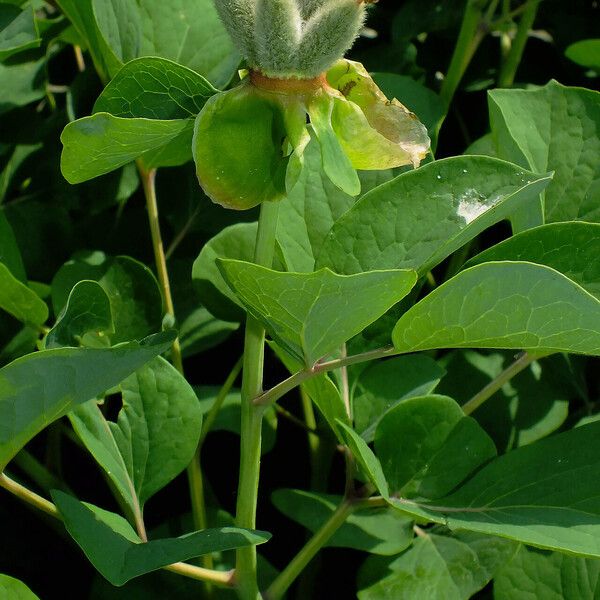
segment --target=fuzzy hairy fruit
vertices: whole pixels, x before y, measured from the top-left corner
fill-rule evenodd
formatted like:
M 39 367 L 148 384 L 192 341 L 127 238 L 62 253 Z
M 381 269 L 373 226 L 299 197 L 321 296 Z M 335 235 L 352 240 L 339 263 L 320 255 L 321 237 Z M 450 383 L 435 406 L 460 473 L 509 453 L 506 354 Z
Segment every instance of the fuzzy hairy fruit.
M 237 210 L 249 209 L 265 201 L 279 200 L 292 190 L 299 178 L 304 165 L 303 153 L 309 143 L 319 143 L 321 152 L 323 171 L 335 186 L 354 197 L 360 193 L 360 182 L 356 170 L 376 170 L 408 165 L 417 166 L 429 150 L 430 142 L 426 129 L 414 115 L 396 100 L 389 101 L 379 89 L 361 64 L 341 59 L 327 74 L 311 79 L 274 79 L 252 71 L 237 88 L 212 96 L 196 119 L 193 149 L 198 179 L 205 192 L 215 203 Z
M 272 78 L 314 78 L 340 59 L 352 45 L 364 23 L 366 3 L 358 0 L 215 0 L 216 7 L 225 26 L 236 45 L 251 67 Z

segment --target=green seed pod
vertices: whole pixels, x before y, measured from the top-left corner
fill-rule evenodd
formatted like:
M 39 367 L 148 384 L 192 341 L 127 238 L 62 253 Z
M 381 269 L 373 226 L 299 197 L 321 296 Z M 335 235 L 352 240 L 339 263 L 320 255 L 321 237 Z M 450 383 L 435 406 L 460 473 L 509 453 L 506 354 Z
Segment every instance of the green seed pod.
M 257 55 L 255 45 L 255 32 L 256 24 L 255 20 L 256 8 L 256 0 L 215 0 L 215 6 L 222 22 L 241 54 L 251 64 L 256 64 L 257 60 Z

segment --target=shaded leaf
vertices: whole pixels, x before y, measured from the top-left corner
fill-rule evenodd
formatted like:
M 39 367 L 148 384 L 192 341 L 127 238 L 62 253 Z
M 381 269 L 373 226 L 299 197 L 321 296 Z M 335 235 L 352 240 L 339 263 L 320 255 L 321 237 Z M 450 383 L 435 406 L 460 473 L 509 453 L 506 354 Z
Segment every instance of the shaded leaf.
M 4 310 L 16 318 L 24 323 L 36 326 L 40 326 L 44 324 L 48 317 L 49 312 L 46 303 L 32 290 L 13 276 L 5 264 L 0 263 L 0 309 Z
M 572 44 L 566 49 L 565 54 L 572 61 L 584 67 L 600 71 L 600 39 L 587 39 L 585 40 L 581 40 Z
M 600 561 L 596 559 L 588 559 L 555 552 L 542 551 L 521 546 L 514 557 L 494 578 L 494 600 L 520 600 L 526 596 L 543 598 L 547 600 L 594 600 L 600 593 Z
M 118 515 L 79 501 L 55 489 L 52 493 L 53 499 L 64 519 L 67 530 L 82 549 L 95 568 L 109 581 L 114 585 L 119 586 L 134 578 L 167 565 L 206 554 L 268 542 L 269 534 L 230 527 L 203 530 L 180 537 L 155 540 L 143 543 L 126 520 Z
M 375 451 L 380 461 L 390 490 L 403 496 L 421 496 L 434 499 L 447 494 L 484 463 L 496 456 L 496 449 L 491 439 L 471 417 L 465 417 L 459 405 L 451 399 L 443 396 L 427 396 L 406 400 L 388 411 L 379 422 L 375 435 Z
M 202 421 L 201 409 L 194 391 L 180 373 L 164 359 L 158 356 L 120 383 L 123 405 L 115 422 L 106 420 L 94 399 L 78 407 L 68 415 L 75 430 L 88 449 L 114 483 L 120 494 L 134 514 L 141 513 L 147 500 L 171 481 L 189 464 L 197 447 Z
M 65 346 L 98 345 L 107 345 L 101 339 L 105 332 L 113 334 L 113 325 L 110 301 L 107 295 L 99 284 L 93 281 L 81 281 L 75 285 L 71 291 L 67 303 L 57 321 L 46 337 L 45 344 L 47 349 Z
M 402 356 L 383 361 L 378 361 L 366 367 L 360 374 L 352 387 L 352 403 L 355 428 L 367 442 L 372 441 L 377 424 L 386 411 L 405 399 L 418 396 L 428 395 L 433 391 L 445 372 L 433 359 L 421 354 Z
M 19 52 L 39 46 L 40 41 L 34 16 L 33 8 L 29 7 L 21 10 L 14 6 L 6 4 L 0 4 L 0 60 L 3 60 Z
M 65 348 L 41 351 L 20 358 L 0 369 L 0 472 L 26 443 L 49 424 L 63 416 L 75 407 L 97 396 L 118 383 L 149 360 L 168 349 L 174 338 L 174 334 L 165 332 L 147 338 L 141 342 L 131 342 L 107 349 Z
M 5 215 L 4 211 L 0 210 L 0 263 L 3 263 L 13 276 L 21 282 L 26 283 L 27 279 L 23 262 L 19 248 L 13 231 Z
M 381 555 L 394 555 L 404 550 L 411 544 L 413 537 L 413 523 L 411 519 L 401 516 L 388 508 L 368 509 L 353 512 L 327 542 L 324 547 L 338 547 L 351 548 Z M 272 494 L 271 499 L 276 508 L 289 518 L 299 523 L 314 533 L 327 521 L 342 502 L 343 498 L 339 496 L 289 489 L 280 489 Z
M 446 536 L 428 533 L 416 539 L 412 547 L 397 558 L 387 564 L 383 579 L 358 593 L 359 600 L 421 600 L 425 598 L 432 600 L 467 600 L 484 587 L 515 552 L 517 545 L 506 540 L 465 532 L 460 532 L 451 536 Z M 363 568 L 368 568 L 369 560 Z

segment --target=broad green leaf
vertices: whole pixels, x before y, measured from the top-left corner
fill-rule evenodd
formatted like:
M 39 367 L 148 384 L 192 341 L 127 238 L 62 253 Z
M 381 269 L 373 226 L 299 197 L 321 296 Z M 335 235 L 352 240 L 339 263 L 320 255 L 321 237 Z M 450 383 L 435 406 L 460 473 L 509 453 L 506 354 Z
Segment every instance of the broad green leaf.
M 126 520 L 117 514 L 106 511 L 90 504 L 82 503 L 62 492 L 54 490 L 51 495 L 63 517 L 67 530 L 81 548 L 95 568 L 113 585 L 120 586 L 131 579 L 173 563 L 215 552 L 229 550 L 264 543 L 270 538 L 269 534 L 231 527 L 215 529 L 207 529 L 175 538 L 160 539 L 143 543 Z
M 180 373 L 164 359 L 157 357 L 139 369 L 119 384 L 123 404 L 116 422 L 107 421 L 94 400 L 77 407 L 68 415 L 73 427 L 88 449 L 113 482 L 123 499 L 134 514 L 141 514 L 146 501 L 178 475 L 190 462 L 196 449 L 201 429 L 202 415 L 196 394 Z
M 579 222 L 568 222 L 551 224 L 527 230 L 508 239 L 479 254 L 467 263 L 466 267 L 486 262 L 510 260 L 515 261 L 525 261 L 548 266 L 562 273 L 600 300 L 600 224 Z
M 548 267 L 524 262 L 497 262 L 478 265 L 467 269 L 436 289 L 404 314 L 395 326 L 392 336 L 396 350 L 406 352 L 437 348 L 456 348 L 460 347 L 522 349 L 544 353 L 558 351 L 596 355 L 600 355 L 600 301 L 560 273 Z
M 162 296 L 155 277 L 146 266 L 127 256 L 107 257 L 101 251 L 77 256 L 63 265 L 55 275 L 52 284 L 52 303 L 56 314 L 62 311 L 74 286 L 81 280 L 90 280 L 97 281 L 109 297 L 115 333 L 109 336 L 112 344 L 145 337 L 152 332 L 161 329 L 162 321 Z
M 138 158 L 142 158 L 146 167 L 173 166 L 183 164 L 191 159 L 191 143 L 194 123 L 193 119 L 158 120 L 142 118 L 131 119 L 112 116 L 107 113 L 97 113 L 68 124 L 61 135 L 63 150 L 61 161 L 61 169 L 65 178 L 72 184 L 80 183 L 110 172 Z
M 352 401 L 354 422 L 355 428 L 368 443 L 372 441 L 377 424 L 386 411 L 407 398 L 428 395 L 433 391 L 446 372 L 432 359 L 422 354 L 411 355 L 392 358 L 388 360 L 375 362 L 363 370 L 352 387 Z
M 520 600 L 527 596 L 533 598 L 544 598 L 544 600 L 594 600 L 600 596 L 600 561 L 596 559 L 588 559 L 557 552 L 542 551 L 521 546 L 513 558 L 494 578 L 494 600 Z
M 41 351 L 20 358 L 0 369 L 0 471 L 2 471 L 18 451 L 33 437 L 48 425 L 66 414 L 76 406 L 90 400 L 117 384 L 148 361 L 169 348 L 174 338 L 174 333 L 162 333 L 147 338 L 141 342 L 131 342 L 107 349 L 65 348 Z
M 7 575 L 0 574 L 0 597 L 4 598 L 7 600 L 39 600 L 39 598 L 22 582 L 14 578 Z
M 192 278 L 200 300 L 212 314 L 222 319 L 230 321 L 242 321 L 245 315 L 242 304 L 226 282 L 217 265 L 217 258 L 227 258 L 248 261 L 253 261 L 257 230 L 257 222 L 251 223 L 238 223 L 225 228 L 204 245 L 192 268 Z M 274 262 L 274 269 L 283 269 L 277 247 Z
M 515 376 L 472 414 L 493 439 L 500 452 L 535 442 L 559 429 L 568 417 L 570 400 L 577 400 L 579 395 L 576 386 L 576 379 L 572 363 L 574 357 L 559 354 L 537 361 Z M 484 354 L 469 350 L 450 353 L 444 362 L 447 373 L 436 391 L 450 396 L 462 404 L 466 402 L 502 373 L 515 359 L 514 352 Z
M 53 328 L 48 333 L 45 343 L 47 349 L 65 346 L 96 345 L 102 346 L 108 344 L 101 339 L 106 332 L 110 334 L 114 332 L 110 302 L 109 298 L 101 286 L 94 281 L 81 281 L 74 286 L 69 296 L 67 303 Z
M 239 436 L 241 429 L 241 396 L 239 390 L 232 390 L 226 397 L 211 427 L 211 431 L 227 431 L 235 434 Z M 277 419 L 274 408 L 270 407 L 265 414 L 262 424 L 262 441 L 261 452 L 266 453 L 273 449 L 276 441 Z M 205 415 L 209 412 L 217 398 L 220 388 L 211 386 L 198 386 L 194 388 L 198 399 L 201 413 Z
M 572 44 L 566 49 L 565 54 L 572 61 L 584 67 L 593 69 L 600 72 L 600 39 L 587 39 L 585 40 L 581 40 Z
M 460 532 L 450 536 L 427 533 L 415 540 L 411 548 L 394 560 L 387 564 L 381 580 L 358 593 L 359 600 L 447 600 L 467 600 L 486 585 L 515 552 L 517 545 L 506 540 L 465 532 Z M 361 570 L 365 571 L 369 564 L 369 559 Z
M 4 264 L 15 278 L 23 283 L 27 280 L 24 266 L 20 251 L 13 231 L 7 219 L 3 210 L 0 210 L 0 263 Z
M 113 64 L 122 64 L 142 56 L 157 56 L 174 61 L 198 72 L 216 85 L 225 85 L 233 76 L 240 60 L 231 40 L 220 20 L 211 0 L 93 0 L 94 11 L 97 24 L 106 45 L 105 54 L 111 55 Z M 110 74 L 114 76 L 117 70 L 113 67 Z
M 3 60 L 19 52 L 39 46 L 40 40 L 38 33 L 33 11 L 31 7 L 21 10 L 14 6 L 6 4 L 0 4 L 0 60 Z
M 485 229 L 509 216 L 522 204 L 535 199 L 549 182 L 549 177 L 526 172 L 517 166 L 490 157 L 456 157 L 434 162 L 401 175 L 367 194 L 336 222 L 324 244 L 316 266 L 328 266 L 337 272 L 349 274 L 376 269 L 409 268 L 425 273 Z
M 426 510 L 429 518 L 435 521 L 443 520 L 451 529 L 465 529 L 516 540 L 536 547 L 562 551 L 589 557 L 600 558 L 600 507 L 597 482 L 600 475 L 600 422 L 595 422 L 514 450 L 492 461 L 455 492 L 449 496 L 435 501 L 435 506 L 419 505 L 404 499 L 391 499 L 392 503 L 402 510 L 422 517 Z
M 319 359 L 325 357 L 378 318 L 407 294 L 416 282 L 416 274 L 410 270 L 377 271 L 349 276 L 338 275 L 325 268 L 312 274 L 282 273 L 240 261 L 219 259 L 218 265 L 227 282 L 252 315 L 263 323 L 273 339 L 295 358 L 310 367 Z
M 600 221 L 600 166 L 595 158 L 600 151 L 600 93 L 581 88 L 569 88 L 552 81 L 544 87 L 532 90 L 509 90 L 497 89 L 489 92 L 489 105 L 493 136 L 500 157 L 510 160 L 538 172 L 554 171 L 554 177 L 544 194 L 544 213 L 546 222 L 568 221 L 573 220 Z
M 304 166 L 297 183 L 288 195 L 280 204 L 277 238 L 283 254 L 286 270 L 294 272 L 313 272 L 316 258 L 326 237 L 334 223 L 356 202 L 355 198 L 339 190 L 323 172 L 320 145 L 313 139 L 304 151 Z M 361 180 L 362 193 L 366 193 L 378 185 L 392 178 L 392 170 L 383 171 L 363 171 L 358 173 Z
M 34 61 L 6 64 L 0 63 L 0 88 L 3 92 L 0 96 L 0 114 L 39 100 L 45 96 L 46 72 L 46 57 Z
M 5 264 L 0 263 L 0 308 L 24 323 L 36 326 L 40 326 L 44 324 L 48 317 L 48 308 L 45 302 L 32 290 L 16 278 L 13 275 Z
M 117 74 L 104 90 L 94 105 L 94 112 L 109 113 L 116 117 L 129 118 L 142 118 L 164 120 L 195 118 L 203 107 L 206 100 L 218 91 L 198 73 L 176 63 L 159 57 L 147 57 L 134 60 L 126 64 Z
M 491 439 L 471 417 L 465 417 L 459 405 L 453 399 L 443 396 L 426 396 L 405 400 L 387 412 L 379 422 L 375 435 L 375 452 L 380 461 L 390 490 L 405 496 L 421 496 L 434 499 L 447 494 L 485 462 L 496 456 L 496 449 Z
M 413 520 L 402 516 L 388 508 L 370 509 L 354 511 L 327 542 L 324 547 L 338 547 L 351 548 L 381 555 L 394 555 L 404 550 L 411 544 L 413 537 Z M 276 508 L 289 518 L 299 523 L 314 533 L 328 520 L 344 498 L 340 496 L 322 494 L 290 489 L 280 489 L 272 494 L 271 499 Z
M 391 73 L 373 73 L 373 80 L 388 98 L 395 98 L 415 114 L 427 129 L 432 140 L 432 148 L 435 152 L 438 132 L 446 113 L 446 108 L 438 94 L 410 77 Z

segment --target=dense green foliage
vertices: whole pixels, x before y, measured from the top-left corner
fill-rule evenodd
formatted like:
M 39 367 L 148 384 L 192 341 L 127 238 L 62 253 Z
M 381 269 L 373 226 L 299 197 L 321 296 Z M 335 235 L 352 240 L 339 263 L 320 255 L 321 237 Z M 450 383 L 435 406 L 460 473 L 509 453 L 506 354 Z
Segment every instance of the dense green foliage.
M 416 0 L 368 2 L 337 0 L 0 0 L 0 527 L 0 599 L 75 598 L 213 599 L 356 598 L 360 600 L 595 599 L 600 591 L 600 122 L 598 6 L 581 0 Z M 361 31 L 346 60 L 341 57 Z

